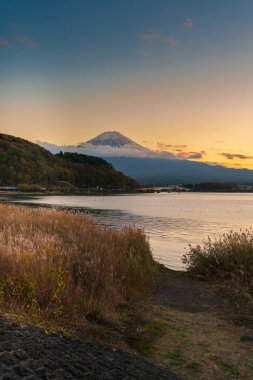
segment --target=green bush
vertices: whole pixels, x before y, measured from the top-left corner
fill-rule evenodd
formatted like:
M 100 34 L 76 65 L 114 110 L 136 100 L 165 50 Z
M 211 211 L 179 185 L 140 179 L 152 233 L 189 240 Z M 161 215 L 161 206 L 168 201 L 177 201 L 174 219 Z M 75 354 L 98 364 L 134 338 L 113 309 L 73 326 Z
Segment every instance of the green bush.
M 30 184 L 32 185 L 26 184 L 20 184 L 17 186 L 19 190 L 26 192 L 41 192 L 45 191 L 45 188 L 39 185 L 35 184 Z

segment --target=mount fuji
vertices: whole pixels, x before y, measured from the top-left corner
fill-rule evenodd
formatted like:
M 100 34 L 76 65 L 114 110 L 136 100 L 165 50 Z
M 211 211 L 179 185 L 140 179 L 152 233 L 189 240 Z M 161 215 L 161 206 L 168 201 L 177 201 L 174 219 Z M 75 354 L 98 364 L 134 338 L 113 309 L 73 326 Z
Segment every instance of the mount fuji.
M 111 131 L 113 132 L 105 132 L 90 140 L 85 143 L 81 143 L 78 147 L 84 147 L 82 146 L 88 143 L 89 143 L 95 146 L 110 146 L 116 148 L 128 147 L 132 149 L 133 147 L 133 149 L 137 148 L 146 149 L 120 133 L 116 131 Z
M 248 183 L 253 183 L 253 171 L 246 169 L 235 169 L 229 168 L 219 165 L 212 165 L 205 163 L 193 161 L 189 159 L 183 159 L 171 152 L 154 151 L 138 144 L 132 140 L 118 132 L 114 131 L 105 132 L 86 142 L 82 142 L 77 145 L 59 146 L 43 142 L 37 143 L 53 153 L 66 152 L 75 152 L 83 154 L 101 157 L 112 163 L 115 169 L 119 170 L 142 184 L 159 184 L 184 183 L 215 182 Z
M 135 142 L 127 137 L 116 131 L 108 131 L 110 132 L 105 132 L 90 140 L 86 142 L 80 143 L 77 147 L 81 149 L 87 149 L 98 150 L 98 154 L 108 155 L 112 156 L 139 157 L 148 156 L 154 154 L 151 150 L 140 145 Z
M 166 152 L 160 152 L 149 149 L 140 145 L 129 138 L 120 133 L 116 131 L 109 131 L 101 134 L 92 139 L 85 142 L 82 142 L 75 146 L 69 145 L 59 146 L 45 142 L 38 141 L 37 143 L 47 149 L 54 153 L 59 153 L 59 151 L 67 152 L 75 152 L 83 154 L 92 155 L 104 158 L 111 157 L 139 157 L 160 158 L 164 157 L 169 158 L 173 158 L 173 154 Z

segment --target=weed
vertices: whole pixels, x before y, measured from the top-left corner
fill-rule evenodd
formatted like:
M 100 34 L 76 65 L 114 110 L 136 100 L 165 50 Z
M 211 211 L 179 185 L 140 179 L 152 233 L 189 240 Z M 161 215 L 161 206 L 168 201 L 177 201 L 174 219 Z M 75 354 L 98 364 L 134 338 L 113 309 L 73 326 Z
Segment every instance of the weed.
M 168 364 L 172 366 L 176 366 L 179 367 L 185 365 L 186 361 L 184 357 L 182 355 L 180 351 L 176 351 L 168 354 L 167 357 L 169 359 Z

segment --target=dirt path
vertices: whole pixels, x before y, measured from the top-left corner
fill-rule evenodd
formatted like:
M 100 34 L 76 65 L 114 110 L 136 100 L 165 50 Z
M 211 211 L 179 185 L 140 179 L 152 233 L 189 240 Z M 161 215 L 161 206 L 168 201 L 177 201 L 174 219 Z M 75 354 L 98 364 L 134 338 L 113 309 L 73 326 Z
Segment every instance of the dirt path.
M 224 305 L 219 297 L 210 296 L 204 284 L 189 279 L 186 274 L 172 271 L 162 268 L 152 295 L 154 309 L 153 313 L 160 322 L 167 327 L 165 334 L 157 340 L 155 350 L 154 358 L 174 372 L 185 376 L 190 380 L 253 380 L 253 341 L 243 341 L 242 337 L 248 330 L 247 326 L 235 324 L 228 312 L 224 314 Z
M 193 312 L 193 313 L 206 311 L 220 302 L 217 298 L 215 299 L 209 295 L 206 291 L 203 283 L 190 279 L 186 272 L 179 272 L 167 269 L 161 266 L 160 269 L 159 277 L 155 285 L 153 293 L 153 298 L 162 305 L 172 307 L 178 310 Z

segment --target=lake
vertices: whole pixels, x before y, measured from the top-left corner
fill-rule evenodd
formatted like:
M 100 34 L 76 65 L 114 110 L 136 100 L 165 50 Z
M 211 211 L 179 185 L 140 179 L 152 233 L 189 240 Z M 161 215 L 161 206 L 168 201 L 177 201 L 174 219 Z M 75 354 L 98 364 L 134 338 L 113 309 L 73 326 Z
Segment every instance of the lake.
M 195 245 L 202 242 L 208 236 L 219 236 L 232 229 L 237 231 L 253 226 L 253 194 L 245 193 L 241 194 L 209 193 L 156 193 L 154 194 L 122 195 L 104 196 L 40 196 L 25 198 L 14 198 L 14 202 L 19 202 L 37 205 L 56 206 L 60 208 L 72 208 L 86 212 L 99 223 L 117 228 L 127 225 L 135 225 L 144 229 L 149 239 L 153 254 L 156 259 L 170 268 L 178 270 L 183 269 L 182 258 L 189 244 Z

